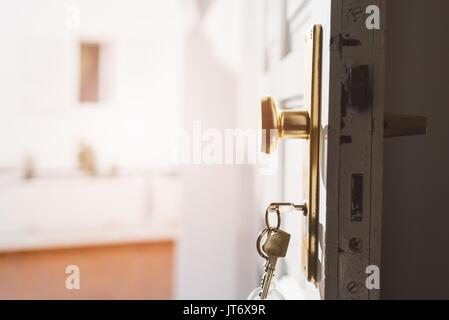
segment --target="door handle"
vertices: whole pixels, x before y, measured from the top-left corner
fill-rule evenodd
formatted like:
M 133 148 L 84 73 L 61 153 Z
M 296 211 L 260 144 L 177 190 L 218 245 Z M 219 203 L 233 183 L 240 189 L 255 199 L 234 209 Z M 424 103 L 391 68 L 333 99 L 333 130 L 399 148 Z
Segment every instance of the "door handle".
M 405 115 L 401 114 L 385 113 L 384 118 L 384 138 L 394 137 L 416 135 L 420 135 L 427 134 L 428 130 L 428 122 L 426 117 L 413 115 Z
M 320 146 L 321 114 L 321 103 L 322 29 L 321 25 L 315 25 L 306 36 L 306 78 L 304 100 L 308 108 L 304 110 L 280 110 L 274 98 L 268 96 L 263 98 L 261 102 L 262 128 L 262 151 L 269 154 L 275 150 L 280 139 L 309 139 L 309 155 L 310 161 L 308 195 L 306 205 L 305 233 L 302 242 L 302 269 L 308 281 L 317 282 L 318 246 L 319 200 L 319 168 Z
M 279 110 L 276 102 L 274 98 L 268 96 L 261 99 L 262 124 L 263 134 L 261 150 L 265 153 L 270 154 L 276 149 L 279 139 L 308 139 L 310 136 L 310 117 L 308 111 L 296 110 Z

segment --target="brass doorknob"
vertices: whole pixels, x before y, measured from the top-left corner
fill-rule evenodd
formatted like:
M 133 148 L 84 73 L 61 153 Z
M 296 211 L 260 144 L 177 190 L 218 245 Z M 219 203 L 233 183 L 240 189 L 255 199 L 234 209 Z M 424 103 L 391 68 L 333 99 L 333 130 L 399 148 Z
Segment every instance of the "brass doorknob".
M 276 101 L 270 96 L 262 98 L 261 102 L 262 124 L 263 133 L 262 140 L 262 152 L 269 154 L 276 150 L 278 139 L 282 138 L 287 139 L 308 139 L 310 132 L 310 118 L 307 111 L 293 110 L 280 110 L 277 106 Z

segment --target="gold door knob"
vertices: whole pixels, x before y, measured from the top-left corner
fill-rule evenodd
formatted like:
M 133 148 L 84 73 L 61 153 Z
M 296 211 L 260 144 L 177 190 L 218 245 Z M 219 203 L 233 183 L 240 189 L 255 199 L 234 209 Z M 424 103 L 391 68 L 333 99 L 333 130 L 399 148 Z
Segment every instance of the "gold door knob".
M 271 97 L 264 97 L 261 102 L 262 124 L 263 133 L 262 142 L 262 151 L 268 154 L 272 153 L 276 148 L 278 139 L 282 138 L 289 139 L 308 139 L 310 132 L 310 118 L 307 111 L 293 110 L 279 110 L 275 100 Z

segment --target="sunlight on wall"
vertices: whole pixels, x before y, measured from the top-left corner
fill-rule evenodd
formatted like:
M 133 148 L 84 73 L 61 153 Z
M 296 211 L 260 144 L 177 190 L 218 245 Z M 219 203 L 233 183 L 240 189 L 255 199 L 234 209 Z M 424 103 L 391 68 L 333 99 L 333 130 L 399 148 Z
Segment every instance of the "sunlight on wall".
M 5 90 L 0 109 L 0 143 L 2 150 L 0 167 L 16 167 L 21 165 L 25 154 L 31 154 L 40 167 L 73 168 L 79 140 L 83 140 L 92 145 L 97 153 L 100 166 L 133 166 L 166 165 L 168 161 L 167 142 L 161 138 L 161 133 L 170 131 L 178 122 L 180 110 L 180 76 L 182 52 L 182 15 L 176 1 L 127 1 L 125 7 L 121 2 L 99 1 L 30 1 L 17 1 L 8 5 L 8 10 L 2 10 L 0 16 L 2 23 L 2 52 L 0 84 Z M 79 71 L 79 41 L 102 43 L 103 48 L 100 69 L 100 94 L 102 98 L 95 108 L 82 108 L 77 100 Z M 13 135 L 15 143 L 8 141 Z
M 171 161 L 171 133 L 178 128 L 190 129 L 193 121 L 200 120 L 208 128 L 222 129 L 244 127 L 255 121 L 254 109 L 258 100 L 253 81 L 257 63 L 243 36 L 242 2 L 238 0 L 124 0 L 120 1 L 58 0 L 20 0 L 8 3 L 7 10 L 0 11 L 0 70 L 0 149 L 0 257 L 8 251 L 62 248 L 143 241 L 150 242 L 165 241 L 176 242 L 176 261 L 165 270 L 175 269 L 173 296 L 189 298 L 244 298 L 255 281 L 253 223 L 248 223 L 253 216 L 252 165 L 208 166 L 173 166 Z M 80 99 L 80 82 L 84 83 L 80 69 L 80 46 L 89 43 L 100 49 L 92 55 L 97 63 L 94 74 L 96 90 L 90 85 L 82 88 L 87 96 Z M 197 3 L 211 3 L 204 20 L 196 16 Z M 203 229 L 210 234 L 205 243 Z M 240 90 L 244 80 L 247 85 L 244 91 Z

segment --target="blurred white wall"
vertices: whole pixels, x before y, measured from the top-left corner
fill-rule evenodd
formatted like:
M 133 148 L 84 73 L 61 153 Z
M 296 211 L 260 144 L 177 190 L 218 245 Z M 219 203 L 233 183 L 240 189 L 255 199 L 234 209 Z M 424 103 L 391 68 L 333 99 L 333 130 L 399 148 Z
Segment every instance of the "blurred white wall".
M 255 169 L 253 165 L 203 165 L 184 165 L 181 171 L 182 183 L 184 191 L 179 239 L 177 248 L 176 285 L 176 299 L 245 299 L 249 293 L 257 284 L 255 256 L 255 240 L 258 224 L 254 210 L 255 202 L 253 180 Z M 255 4 L 236 0 L 214 0 L 203 19 L 197 18 L 187 31 L 185 55 L 184 91 L 185 103 L 183 125 L 187 130 L 191 130 L 193 121 L 201 120 L 203 129 L 213 128 L 221 130 L 239 128 L 257 128 L 258 118 L 253 117 L 254 111 L 259 105 L 255 83 L 250 82 L 256 78 L 258 55 L 254 54 L 255 43 L 251 41 L 251 35 L 245 32 L 252 24 L 250 7 Z
M 115 165 L 120 167 L 162 165 L 170 164 L 170 134 L 177 128 L 191 129 L 192 121 L 200 120 L 205 128 L 258 128 L 259 93 L 254 80 L 261 64 L 254 36 L 257 26 L 253 18 L 259 16 L 252 11 L 257 0 L 214 0 L 202 22 L 191 12 L 197 1 L 154 0 L 150 1 L 139 0 L 121 1 L 56 0 L 28 1 L 2 2 L 4 10 L 0 10 L 0 35 L 3 41 L 0 45 L 0 86 L 2 90 L 0 97 L 0 167 L 19 167 L 27 153 L 33 155 L 37 168 L 75 168 L 79 139 L 94 146 L 100 167 Z M 177 242 L 175 298 L 244 298 L 257 285 L 255 240 L 261 216 L 255 212 L 254 165 L 187 165 L 180 167 L 183 194 Z M 102 61 L 100 67 L 100 101 L 98 105 L 82 105 L 77 101 L 78 87 L 78 46 L 80 41 L 93 41 L 102 44 Z M 157 203 L 178 201 L 177 194 L 166 192 Z M 78 13 L 79 27 L 75 21 Z M 154 189 L 162 187 L 155 184 Z
M 37 166 L 44 167 L 73 168 L 76 164 L 76 156 L 79 140 L 84 140 L 95 148 L 100 165 L 141 166 L 168 164 L 169 146 L 164 136 L 179 124 L 182 60 L 183 16 L 178 1 L 173 0 L 155 1 L 133 0 L 126 1 L 50 0 L 32 1 L 21 0 L 10 2 L 3 1 L 0 13 L 0 35 L 2 39 L 0 46 L 0 92 L 0 167 L 16 167 L 22 163 L 25 154 L 32 154 Z M 78 47 L 80 41 L 93 41 L 102 44 L 100 72 L 100 102 L 95 106 L 78 104 Z

